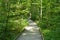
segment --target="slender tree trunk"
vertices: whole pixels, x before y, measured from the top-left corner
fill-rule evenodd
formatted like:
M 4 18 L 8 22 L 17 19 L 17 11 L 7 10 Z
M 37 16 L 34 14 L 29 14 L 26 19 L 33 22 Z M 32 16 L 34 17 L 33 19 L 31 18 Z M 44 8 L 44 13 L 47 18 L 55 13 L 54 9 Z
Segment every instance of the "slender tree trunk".
M 42 19 L 42 0 L 41 1 L 41 14 L 40 15 Z

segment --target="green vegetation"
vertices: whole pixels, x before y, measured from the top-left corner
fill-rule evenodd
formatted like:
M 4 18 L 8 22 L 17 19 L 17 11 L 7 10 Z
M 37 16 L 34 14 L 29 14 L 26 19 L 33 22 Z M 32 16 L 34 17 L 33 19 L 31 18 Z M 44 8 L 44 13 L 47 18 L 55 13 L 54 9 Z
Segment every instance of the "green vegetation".
M 35 2 L 35 3 L 37 3 L 37 1 L 38 1 L 38 5 L 37 4 L 34 4 L 32 5 L 33 7 L 32 7 L 32 20 L 35 20 L 37 22 L 38 25 L 41 28 L 42 34 L 43 34 L 44 40 L 60 40 L 60 36 L 59 36 L 60 35 L 60 31 L 59 30 L 60 30 L 60 5 L 59 4 L 60 4 L 60 1 L 59 0 L 58 1 L 57 0 L 42 0 L 42 2 L 40 1 L 40 2 L 38 0 L 33 2 L 33 3 Z M 42 15 L 41 15 L 41 6 L 42 6 Z M 43 4 L 41 5 L 41 3 Z M 40 4 L 39 4 L 40 3 Z
M 51 1 L 47 0 L 44 0 L 46 1 L 43 0 L 43 3 L 42 6 L 43 4 L 42 8 L 43 6 L 42 11 L 43 9 L 42 13 L 43 11 L 42 18 L 40 16 L 40 22 L 39 20 L 37 21 L 38 25 L 41 29 L 43 34 L 44 39 L 47 40 L 60 40 L 60 35 L 59 37 L 60 33 L 60 30 L 59 32 L 60 28 L 60 18 L 59 20 L 60 16 L 60 4 L 59 6 L 60 1 L 54 0 L 55 1 L 49 0 Z
M 25 4 L 26 3 L 20 3 L 20 1 L 16 0 L 5 0 L 7 1 L 2 0 L 1 2 L 0 0 L 0 40 L 14 40 L 19 33 L 23 31 L 25 26 L 28 24 L 27 21 L 27 17 L 28 9 Z
M 0 0 L 0 40 L 14 40 L 14 39 L 19 33 L 23 31 L 26 25 L 28 25 L 28 22 L 27 22 L 29 15 L 30 12 L 31 14 L 31 19 L 37 22 L 37 24 L 39 27 L 40 28 L 41 28 L 42 33 L 45 40 L 60 40 L 60 30 L 59 32 L 60 28 L 59 25 L 60 27 L 60 0 Z

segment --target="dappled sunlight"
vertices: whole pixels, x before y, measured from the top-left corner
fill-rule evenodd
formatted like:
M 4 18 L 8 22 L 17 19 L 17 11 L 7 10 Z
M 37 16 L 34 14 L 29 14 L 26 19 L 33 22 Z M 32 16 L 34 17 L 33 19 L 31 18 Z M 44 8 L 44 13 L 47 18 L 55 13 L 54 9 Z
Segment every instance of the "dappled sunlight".
M 29 22 L 29 25 L 38 25 L 36 23 L 31 20 L 27 21 Z
M 30 23 L 30 25 L 36 25 L 36 23 Z
M 25 33 L 21 34 L 24 35 L 28 35 Z
M 25 27 L 26 30 L 30 30 L 34 27 Z
M 41 36 L 39 32 L 39 27 L 37 27 L 37 25 L 36 25 L 37 24 L 31 21 L 29 24 L 31 24 L 31 25 L 26 26 L 24 31 L 20 37 L 20 38 L 18 38 L 18 40 L 43 40 L 41 39 Z M 33 25 L 32 24 L 33 24 Z
M 41 36 L 37 34 L 39 33 L 34 32 L 36 33 L 32 32 L 34 33 L 25 33 L 21 34 L 24 36 L 31 35 L 36 35 Z
M 20 22 L 17 20 L 13 21 L 16 22 Z
M 30 32 L 35 32 L 40 29 L 36 26 L 28 26 L 24 28 L 26 29 L 25 30 L 29 31 Z
M 43 39 L 43 36 L 42 39 L 41 38 L 41 34 L 43 34 L 44 38 L 44 39 L 45 40 L 60 40 L 60 0 L 0 0 L 0 40 L 16 40 L 17 35 L 18 36 L 21 36 L 17 38 L 18 40 L 42 40 Z
M 30 32 L 34 32 L 36 31 L 32 29 L 34 29 L 34 27 L 27 27 L 24 29 Z

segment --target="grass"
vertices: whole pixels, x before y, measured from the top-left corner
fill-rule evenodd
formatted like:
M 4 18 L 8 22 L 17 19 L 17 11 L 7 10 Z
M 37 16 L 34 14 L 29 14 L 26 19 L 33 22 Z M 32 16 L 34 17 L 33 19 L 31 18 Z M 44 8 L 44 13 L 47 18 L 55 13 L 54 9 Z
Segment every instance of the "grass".
M 57 23 L 53 23 L 55 24 L 48 27 L 46 27 L 45 23 L 41 24 L 40 25 L 39 21 L 37 22 L 39 27 L 40 27 L 44 38 L 44 40 L 60 40 L 60 22 L 58 22 L 59 20 L 59 19 L 54 21 Z M 52 21 L 51 24 L 53 24 Z
M 42 30 L 43 36 L 44 34 L 44 39 L 47 40 L 60 40 L 60 35 L 59 37 L 60 33 L 59 28 L 57 27 L 53 29 L 52 28 L 48 29 L 46 29 Z

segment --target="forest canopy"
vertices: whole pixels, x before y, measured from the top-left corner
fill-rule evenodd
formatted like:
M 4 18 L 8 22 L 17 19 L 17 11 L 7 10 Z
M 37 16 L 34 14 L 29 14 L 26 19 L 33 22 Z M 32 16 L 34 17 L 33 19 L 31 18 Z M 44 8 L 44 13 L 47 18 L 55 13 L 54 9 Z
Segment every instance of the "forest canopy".
M 31 12 L 31 20 L 35 21 L 39 27 L 40 28 L 41 28 L 43 36 L 45 40 L 60 40 L 60 35 L 59 37 L 60 33 L 60 30 L 59 32 L 60 28 L 59 25 L 60 27 L 60 0 L 0 0 L 0 40 L 14 40 L 18 34 L 22 32 L 24 29 L 27 24 L 28 26 L 28 20 L 29 16 L 28 16 Z M 49 34 L 48 32 L 49 29 Z M 41 14 L 42 14 L 42 15 L 41 16 Z M 12 35 L 13 35 L 13 36 L 12 37 Z

